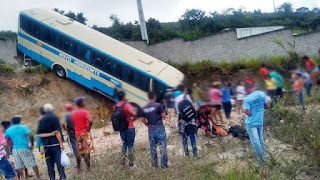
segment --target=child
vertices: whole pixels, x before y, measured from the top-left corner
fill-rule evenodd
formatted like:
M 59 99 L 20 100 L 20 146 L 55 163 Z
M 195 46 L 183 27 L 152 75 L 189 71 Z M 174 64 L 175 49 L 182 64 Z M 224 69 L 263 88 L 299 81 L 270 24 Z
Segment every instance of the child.
M 243 101 L 246 95 L 245 88 L 244 84 L 245 86 L 245 84 L 243 80 L 241 80 L 238 82 L 238 86 L 236 88 L 236 93 L 237 107 L 236 109 L 238 114 L 239 114 L 243 111 L 242 104 L 243 106 Z
M 304 99 L 303 90 L 304 86 L 304 82 L 302 78 L 302 74 L 300 73 L 296 73 L 295 76 L 295 80 L 293 88 L 294 88 L 295 93 L 298 98 L 299 101 L 302 107 L 302 110 L 305 110 Z
M 230 118 L 231 111 L 232 109 L 232 105 L 230 100 L 231 96 L 231 91 L 229 87 L 228 88 L 228 83 L 226 82 L 224 83 L 223 84 L 223 88 L 221 90 L 222 94 L 223 92 L 222 103 L 226 118 Z

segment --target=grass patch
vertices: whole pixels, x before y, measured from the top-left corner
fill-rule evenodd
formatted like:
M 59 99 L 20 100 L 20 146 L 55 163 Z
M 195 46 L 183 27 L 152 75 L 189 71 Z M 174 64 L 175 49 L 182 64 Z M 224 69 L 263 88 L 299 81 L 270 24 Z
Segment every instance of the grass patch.
M 16 67 L 13 65 L 8 64 L 1 62 L 0 63 L 0 73 L 3 74 L 10 74 L 14 73 Z
M 245 69 L 248 71 L 257 72 L 260 68 L 263 63 L 269 68 L 277 71 L 283 74 L 288 74 L 287 70 L 290 65 L 289 57 L 285 56 L 280 56 L 276 57 L 272 57 L 267 59 L 266 58 L 256 59 L 252 59 L 248 60 L 242 59 L 235 61 L 228 61 L 216 62 L 208 60 L 201 61 L 192 63 L 190 62 L 179 63 L 169 62 L 168 63 L 176 68 L 186 75 L 188 79 L 201 78 L 205 78 L 212 75 L 213 72 L 224 75 L 232 75 L 236 73 L 241 69 Z
M 38 64 L 40 65 L 32 66 L 27 66 L 24 70 L 25 73 L 32 74 L 36 74 L 34 73 L 41 74 L 45 74 L 51 71 L 48 67 L 42 64 Z

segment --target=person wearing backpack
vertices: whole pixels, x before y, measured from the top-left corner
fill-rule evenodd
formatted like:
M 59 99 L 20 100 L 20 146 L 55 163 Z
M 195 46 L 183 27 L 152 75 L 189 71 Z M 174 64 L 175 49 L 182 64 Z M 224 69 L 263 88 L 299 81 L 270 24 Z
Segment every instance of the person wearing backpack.
M 133 121 L 133 116 L 136 116 L 136 113 L 130 103 L 127 102 L 125 98 L 125 94 L 123 91 L 119 91 L 117 95 L 119 100 L 120 100 L 115 106 L 115 114 L 114 112 L 112 116 L 112 120 L 113 126 L 115 131 L 120 131 L 120 134 L 121 140 L 123 144 L 121 153 L 122 157 L 122 164 L 125 165 L 126 163 L 126 153 L 128 149 L 128 153 L 129 165 L 132 167 L 134 164 L 134 155 L 133 148 L 134 150 L 135 131 L 135 127 Z M 115 129 L 115 122 L 118 122 L 118 129 Z M 126 116 L 121 116 L 124 114 Z M 124 121 L 124 117 L 125 119 L 127 121 Z
M 161 168 L 168 168 L 168 159 L 166 147 L 167 147 L 166 133 L 165 128 L 163 124 L 163 118 L 165 118 L 165 114 L 161 105 L 161 104 L 156 102 L 157 97 L 155 92 L 150 92 L 148 93 L 148 97 L 150 101 L 144 108 L 143 106 L 143 113 L 142 122 L 148 127 L 148 131 L 150 146 L 150 152 L 151 156 L 152 166 L 157 168 L 158 167 L 157 146 L 158 145 L 160 145 L 161 164 Z
M 189 156 L 188 143 L 188 137 L 190 137 L 191 144 L 192 146 L 193 156 L 197 158 L 198 158 L 197 148 L 196 143 L 197 125 L 195 117 L 196 113 L 192 103 L 191 97 L 187 94 L 187 89 L 183 84 L 183 90 L 182 94 L 178 96 L 175 100 L 175 107 L 179 118 L 178 127 L 179 125 L 179 130 L 182 136 L 182 141 L 184 149 L 185 155 L 185 156 Z

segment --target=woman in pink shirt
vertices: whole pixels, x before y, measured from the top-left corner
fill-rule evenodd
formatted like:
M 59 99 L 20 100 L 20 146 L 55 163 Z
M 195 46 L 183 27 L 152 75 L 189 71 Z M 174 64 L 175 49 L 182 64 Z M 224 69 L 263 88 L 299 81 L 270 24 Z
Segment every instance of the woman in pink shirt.
M 219 118 L 221 123 L 224 124 L 223 118 L 221 110 L 221 107 L 223 94 L 220 89 L 221 83 L 219 82 L 215 82 L 212 84 L 212 88 L 211 88 L 209 93 L 210 97 L 210 101 L 213 106 L 213 108 L 211 112 L 211 119 L 213 124 L 217 124 L 217 120 L 216 116 L 218 113 Z

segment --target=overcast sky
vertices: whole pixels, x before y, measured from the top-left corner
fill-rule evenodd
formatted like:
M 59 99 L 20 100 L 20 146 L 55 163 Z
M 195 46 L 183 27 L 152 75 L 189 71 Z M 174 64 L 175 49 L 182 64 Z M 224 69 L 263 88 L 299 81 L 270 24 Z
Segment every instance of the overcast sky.
M 17 23 L 19 11 L 22 10 L 39 7 L 58 8 L 67 11 L 71 10 L 75 12 L 84 12 L 84 16 L 88 19 L 87 24 L 91 26 L 95 24 L 99 26 L 110 26 L 111 24 L 109 17 L 112 14 L 117 14 L 121 21 L 127 22 L 130 21 L 138 20 L 138 16 L 136 0 L 0 0 L 1 5 L 0 18 L 0 30 L 10 30 L 17 31 Z M 273 0 L 142 0 L 144 10 L 145 18 L 148 19 L 151 17 L 155 18 L 163 22 L 177 21 L 182 14 L 188 9 L 196 8 L 210 12 L 216 11 L 221 12 L 229 8 L 243 8 L 248 11 L 251 11 L 255 9 L 260 9 L 264 12 L 269 12 L 273 11 Z M 275 0 L 276 6 L 278 6 L 285 2 L 291 2 L 295 8 L 304 6 L 309 8 L 320 7 L 320 0 Z

